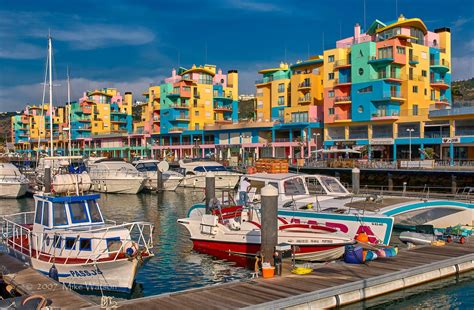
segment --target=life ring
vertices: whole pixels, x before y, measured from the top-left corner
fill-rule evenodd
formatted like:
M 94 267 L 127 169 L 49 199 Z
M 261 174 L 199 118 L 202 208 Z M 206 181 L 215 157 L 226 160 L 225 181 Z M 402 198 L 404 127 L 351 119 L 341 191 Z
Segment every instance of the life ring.
M 129 257 L 134 258 L 139 254 L 138 252 L 138 248 L 136 242 L 132 241 L 128 241 L 124 244 L 123 249 L 125 256 Z

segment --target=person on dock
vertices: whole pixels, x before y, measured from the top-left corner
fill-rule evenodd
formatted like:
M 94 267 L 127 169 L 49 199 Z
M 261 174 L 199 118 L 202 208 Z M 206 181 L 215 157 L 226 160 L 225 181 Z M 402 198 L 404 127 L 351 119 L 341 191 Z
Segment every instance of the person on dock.
M 240 182 L 239 187 L 239 203 L 242 205 L 246 205 L 248 200 L 248 191 L 251 185 L 247 177 L 246 177 Z

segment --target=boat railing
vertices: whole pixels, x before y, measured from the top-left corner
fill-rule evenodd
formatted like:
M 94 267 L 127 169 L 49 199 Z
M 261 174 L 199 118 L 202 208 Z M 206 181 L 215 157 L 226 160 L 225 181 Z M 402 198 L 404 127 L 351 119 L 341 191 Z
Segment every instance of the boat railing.
M 63 231 L 57 232 L 53 230 L 47 230 L 41 233 L 32 232 L 29 217 L 34 218 L 34 212 L 26 212 L 3 216 L 2 235 L 3 241 L 8 246 L 24 254 L 37 259 L 47 260 L 49 263 L 54 262 L 57 257 L 65 258 L 64 264 L 66 264 L 71 260 L 80 259 L 85 260 L 84 264 L 94 263 L 99 259 L 108 257 L 108 261 L 115 261 L 124 257 L 128 247 L 132 247 L 132 252 L 140 256 L 148 256 L 152 255 L 153 243 L 153 224 L 144 222 L 133 222 L 110 226 L 102 227 L 81 232 L 75 231 Z M 127 237 L 119 239 L 121 243 L 118 249 L 110 250 L 107 243 L 112 231 L 124 229 L 128 231 Z M 77 247 L 77 242 L 82 238 L 89 239 L 93 247 L 88 251 L 66 249 L 66 238 L 74 238 L 73 249 Z M 47 240 L 52 241 L 52 244 L 46 244 Z M 98 243 L 93 241 L 98 239 Z M 99 236 L 90 236 L 95 234 Z
M 131 176 L 137 176 L 146 178 L 147 176 L 145 172 L 135 171 L 127 169 L 109 170 L 105 169 L 101 170 L 94 169 L 89 172 L 90 176 L 95 178 L 95 177 L 116 176 L 128 177 Z

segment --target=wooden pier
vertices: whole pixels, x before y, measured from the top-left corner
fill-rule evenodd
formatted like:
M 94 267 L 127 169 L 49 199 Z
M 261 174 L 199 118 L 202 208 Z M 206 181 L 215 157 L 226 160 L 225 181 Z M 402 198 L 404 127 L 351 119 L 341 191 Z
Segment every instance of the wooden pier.
M 409 249 L 402 249 L 396 257 L 388 258 L 380 258 L 374 261 L 359 265 L 347 264 L 340 262 L 327 264 L 314 270 L 310 275 L 295 275 L 290 273 L 287 265 L 284 276 L 267 279 L 260 278 L 217 285 L 125 301 L 117 303 L 120 308 L 147 309 L 151 308 L 174 309 L 229 309 L 246 308 L 250 309 L 309 308 L 326 308 L 349 304 L 412 286 L 465 272 L 474 269 L 474 240 L 470 240 L 465 244 L 450 244 L 440 247 L 426 246 Z
M 26 297 L 35 295 L 44 296 L 47 300 L 47 305 L 54 308 L 73 308 L 75 309 L 94 306 L 96 304 L 68 288 L 35 270 L 16 259 L 6 254 L 0 254 L 0 266 L 2 273 L 2 278 L 4 282 L 12 286 L 17 292 Z

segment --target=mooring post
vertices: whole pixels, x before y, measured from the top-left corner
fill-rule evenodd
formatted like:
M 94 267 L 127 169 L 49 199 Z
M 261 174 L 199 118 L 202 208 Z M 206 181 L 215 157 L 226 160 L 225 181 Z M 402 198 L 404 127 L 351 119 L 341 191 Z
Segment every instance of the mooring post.
M 359 193 L 360 185 L 360 170 L 356 167 L 352 169 L 352 190 L 353 194 L 357 194 Z
M 406 194 L 407 184 L 407 182 L 403 182 L 403 196 L 407 195 Z
M 51 167 L 47 166 L 45 166 L 43 182 L 44 182 L 44 192 L 46 193 L 50 193 L 51 191 Z
M 278 243 L 278 191 L 273 185 L 267 185 L 261 189 L 261 219 L 262 223 L 261 228 L 261 253 L 263 256 L 263 262 L 274 264 L 273 256 L 275 248 Z
M 162 173 L 159 168 L 158 166 L 157 169 L 157 186 L 156 191 L 162 191 L 163 189 L 163 180 Z
M 393 175 L 392 173 L 388 173 L 388 189 L 389 191 L 393 191 Z
M 214 173 L 210 172 L 208 172 L 207 174 L 206 172 L 205 183 L 205 196 L 206 210 L 206 214 L 210 214 L 210 203 L 211 199 L 215 198 L 215 177 Z
M 451 186 L 452 194 L 456 194 L 457 192 L 457 179 L 456 175 L 452 174 L 451 177 Z

